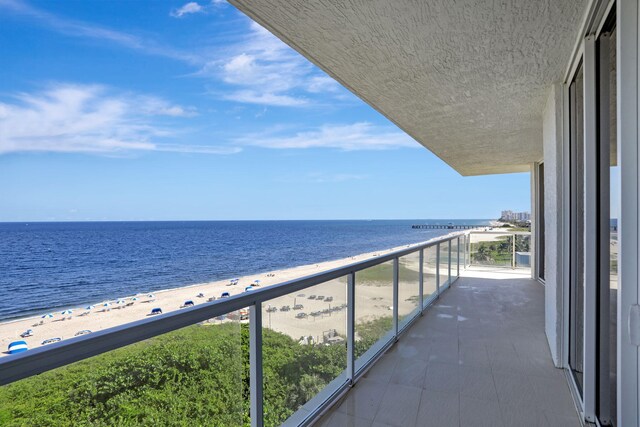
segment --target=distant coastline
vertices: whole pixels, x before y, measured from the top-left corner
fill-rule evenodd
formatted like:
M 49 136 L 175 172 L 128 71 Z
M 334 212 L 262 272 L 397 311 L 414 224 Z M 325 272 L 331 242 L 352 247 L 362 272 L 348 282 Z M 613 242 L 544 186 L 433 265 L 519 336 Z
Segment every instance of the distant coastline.
M 424 241 L 448 233 L 447 230 L 421 231 L 411 230 L 410 223 L 417 221 L 439 223 L 457 222 L 464 223 L 474 222 L 481 226 L 489 226 L 492 220 L 377 220 L 225 221 L 84 222 L 32 223 L 27 227 L 20 223 L 0 223 L 0 268 L 4 273 L 0 278 L 0 285 L 7 297 L 0 301 L 0 322 L 23 317 L 142 292 L 155 292 L 268 271 L 334 260 L 358 254 Z
M 149 317 L 152 308 L 160 308 L 163 313 L 179 310 L 187 301 L 191 301 L 196 305 L 206 302 L 211 298 L 219 299 L 224 292 L 233 295 L 245 292 L 247 286 L 265 287 L 335 268 L 415 245 L 409 244 L 398 247 L 355 255 L 345 258 L 318 263 L 271 271 L 240 277 L 232 285 L 231 278 L 205 283 L 200 283 L 174 288 L 159 290 L 150 293 L 142 292 L 101 301 L 93 301 L 91 310 L 85 307 L 88 303 L 67 307 L 72 313 L 64 315 L 59 311 L 51 311 L 53 317 L 44 319 L 39 316 L 31 316 L 0 322 L 0 347 L 5 349 L 10 342 L 23 338 L 31 349 L 41 346 L 43 341 L 49 339 L 68 339 L 83 331 L 94 332 Z M 385 290 L 385 286 L 369 286 L 362 289 L 370 303 L 360 306 L 358 315 L 364 319 L 391 304 L 391 294 Z M 280 322 L 281 332 L 296 338 L 311 326 L 307 323 L 295 318 L 296 311 L 289 313 L 279 313 L 280 317 L 291 314 L 291 321 Z M 334 306 L 345 304 L 346 293 L 335 292 L 337 280 L 316 286 L 310 290 L 331 296 Z M 304 298 L 299 301 L 304 303 L 304 313 L 318 309 L 327 308 L 323 301 Z M 314 319 L 313 325 L 319 334 L 330 325 L 336 323 L 326 319 Z M 20 335 L 27 330 L 33 331 L 31 336 L 21 338 Z M 418 272 L 418 265 L 406 265 L 405 267 Z M 227 319 L 212 320 L 215 323 L 223 322 Z M 409 308 L 412 303 L 403 301 Z M 443 236 L 438 236 L 429 240 L 439 239 Z

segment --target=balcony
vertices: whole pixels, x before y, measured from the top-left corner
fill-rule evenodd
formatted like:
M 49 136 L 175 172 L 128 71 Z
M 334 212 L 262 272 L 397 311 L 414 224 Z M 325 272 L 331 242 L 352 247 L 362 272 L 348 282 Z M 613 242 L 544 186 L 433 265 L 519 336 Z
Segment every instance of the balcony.
M 0 367 L 0 420 L 12 425 L 62 422 L 71 418 L 102 424 L 145 423 L 160 419 L 172 425 L 189 421 L 205 425 L 310 425 L 318 421 L 323 425 L 580 425 L 562 372 L 552 366 L 544 333 L 543 287 L 529 279 L 530 271 L 517 263 L 516 252 L 526 253 L 528 236 L 517 239 L 513 233 L 484 235 L 466 231 L 296 280 L 108 329 L 2 358 Z
M 320 421 L 321 426 L 533 426 L 581 426 L 563 370 L 553 367 L 544 330 L 544 287 L 532 279 L 527 269 L 515 270 L 478 266 L 472 266 L 465 270 L 456 282 L 407 332 Z

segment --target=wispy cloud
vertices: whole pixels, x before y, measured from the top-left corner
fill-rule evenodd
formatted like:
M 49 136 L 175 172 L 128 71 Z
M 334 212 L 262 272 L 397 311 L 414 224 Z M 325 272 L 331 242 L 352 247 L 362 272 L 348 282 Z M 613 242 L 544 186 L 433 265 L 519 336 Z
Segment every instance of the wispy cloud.
M 307 91 L 314 93 L 320 93 L 327 92 L 332 93 L 340 91 L 342 86 L 332 78 L 328 76 L 314 76 L 308 79 L 307 86 Z
M 174 133 L 171 127 L 163 125 L 162 117 L 173 119 L 196 114 L 195 109 L 172 104 L 157 97 L 127 93 L 114 93 L 107 87 L 95 85 L 56 84 L 36 94 L 16 94 L 13 102 L 0 102 L 0 153 L 39 151 L 50 152 L 118 153 L 134 150 L 221 154 L 230 154 L 240 151 L 240 147 L 221 147 L 201 145 L 186 145 L 171 143 L 160 143 L 156 140 L 169 141 Z
M 199 58 L 192 53 L 176 49 L 148 38 L 117 30 L 87 22 L 65 18 L 32 6 L 26 2 L 19 0 L 0 0 L 0 8 L 36 21 L 46 27 L 65 35 L 76 37 L 108 41 L 128 48 L 141 51 L 147 54 L 162 56 L 192 63 L 199 63 Z
M 229 4 L 224 0 L 212 0 L 208 3 L 189 2 L 178 8 L 174 9 L 170 12 L 170 16 L 178 18 L 184 17 L 185 15 L 196 14 L 205 14 L 225 6 Z
M 214 47 L 207 43 L 198 43 L 188 49 L 179 49 L 148 34 L 140 35 L 61 16 L 33 6 L 22 0 L 0 0 L 0 8 L 35 21 L 52 30 L 68 36 L 109 42 L 144 54 L 166 57 L 189 64 L 195 70 L 192 75 L 206 78 L 225 85 L 210 91 L 221 98 L 240 103 L 284 107 L 301 107 L 326 103 L 327 95 L 332 103 L 351 98 L 350 94 L 330 77 L 320 71 L 302 56 L 258 24 L 245 18 L 240 21 L 249 28 L 239 39 L 228 38 Z M 208 2 L 200 1 L 187 2 L 180 7 L 171 11 L 169 15 L 179 18 L 194 14 L 211 12 L 227 5 L 225 0 L 213 0 Z
M 170 14 L 171 16 L 179 18 L 189 14 L 202 13 L 204 10 L 202 6 L 196 2 L 190 2 L 185 4 L 181 7 L 173 10 Z
M 364 150 L 382 150 L 406 147 L 415 148 L 419 146 L 413 139 L 403 132 L 386 127 L 377 126 L 366 122 L 360 122 L 346 125 L 325 125 L 317 129 L 298 132 L 292 135 L 284 132 L 275 131 L 265 132 L 261 134 L 252 134 L 235 140 L 235 144 L 275 149 L 333 148 L 347 151 Z
M 249 24 L 249 32 L 243 40 L 230 46 L 225 50 L 228 54 L 209 61 L 199 70 L 198 75 L 220 79 L 234 89 L 221 94 L 225 99 L 245 103 L 265 105 L 293 107 L 307 106 L 317 102 L 317 95 L 332 94 L 344 91 L 338 83 L 330 77 L 320 73 L 310 62 L 254 21 Z

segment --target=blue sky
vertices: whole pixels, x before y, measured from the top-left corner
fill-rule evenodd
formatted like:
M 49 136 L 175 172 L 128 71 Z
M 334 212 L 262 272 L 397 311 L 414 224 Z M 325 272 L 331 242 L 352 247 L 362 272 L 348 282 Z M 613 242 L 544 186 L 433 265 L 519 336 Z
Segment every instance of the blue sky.
M 0 221 L 81 220 L 298 219 L 449 218 L 496 218 L 502 209 L 529 210 L 529 174 L 463 177 L 286 45 L 222 0 L 193 2 L 145 1 L 40 1 L 0 0 Z

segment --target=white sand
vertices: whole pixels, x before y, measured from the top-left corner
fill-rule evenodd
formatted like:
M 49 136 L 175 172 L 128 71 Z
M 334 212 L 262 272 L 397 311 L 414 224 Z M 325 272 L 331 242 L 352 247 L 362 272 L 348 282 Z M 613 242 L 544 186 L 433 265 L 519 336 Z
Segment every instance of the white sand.
M 219 298 L 224 291 L 236 296 L 259 279 L 261 288 L 328 270 L 423 243 L 367 253 L 343 259 L 273 271 L 242 277 L 236 285 L 229 285 L 230 281 L 225 280 L 154 292 L 155 298 L 148 298 L 147 294 L 135 295 L 140 299 L 134 302 L 127 296 L 125 304 L 117 304 L 111 299 L 111 308 L 105 309 L 99 305 L 89 311 L 81 307 L 73 309 L 73 314 L 66 317 L 55 311 L 53 319 L 41 319 L 39 316 L 0 323 L 0 345 L 5 351 L 9 343 L 21 339 L 19 335 L 28 329 L 33 329 L 33 336 L 24 338 L 30 348 L 40 347 L 43 340 L 56 337 L 64 340 L 72 337 L 81 330 L 99 331 L 148 317 L 152 308 L 161 308 L 164 313 L 178 310 L 187 299 L 198 305 L 204 303 L 211 297 Z M 303 336 L 312 336 L 317 341 L 322 341 L 323 332 L 335 329 L 338 334 L 344 334 L 346 327 L 346 309 L 328 312 L 315 316 L 309 314 L 346 304 L 346 279 L 338 279 L 275 299 L 263 306 L 263 325 L 298 339 Z M 357 282 L 356 300 L 356 323 L 391 315 L 392 297 L 392 285 L 382 286 Z M 401 277 L 400 286 L 399 311 L 401 315 L 410 313 L 418 303 L 418 267 L 417 257 L 408 256 L 404 267 L 415 272 L 415 279 Z M 310 295 L 332 297 L 334 301 L 308 299 Z M 294 304 L 303 304 L 303 309 L 293 310 Z M 297 313 L 308 314 L 307 318 L 296 318 Z M 282 306 L 290 305 L 290 311 L 281 311 Z M 269 305 L 278 310 L 268 313 Z M 430 286 L 425 282 L 425 295 Z M 211 319 L 211 323 L 219 323 L 220 320 Z M 7 355 L 3 350 L 0 357 Z M 201 292 L 205 297 L 197 297 Z

